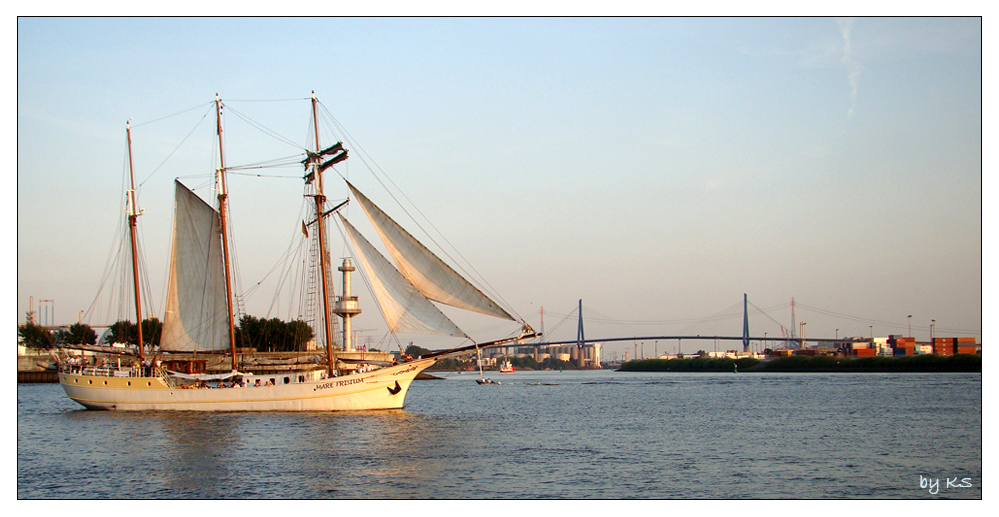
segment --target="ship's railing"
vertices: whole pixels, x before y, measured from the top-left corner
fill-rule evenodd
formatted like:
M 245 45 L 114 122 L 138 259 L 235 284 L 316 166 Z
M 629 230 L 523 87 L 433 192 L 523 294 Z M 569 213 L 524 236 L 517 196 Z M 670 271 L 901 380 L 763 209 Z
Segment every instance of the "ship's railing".
M 141 366 L 125 366 L 119 367 L 114 365 L 102 366 L 89 366 L 77 364 L 59 363 L 59 372 L 64 373 L 101 377 L 126 377 L 131 378 L 152 377 L 159 377 L 164 380 L 167 385 L 173 386 L 173 382 L 162 368 L 148 368 Z

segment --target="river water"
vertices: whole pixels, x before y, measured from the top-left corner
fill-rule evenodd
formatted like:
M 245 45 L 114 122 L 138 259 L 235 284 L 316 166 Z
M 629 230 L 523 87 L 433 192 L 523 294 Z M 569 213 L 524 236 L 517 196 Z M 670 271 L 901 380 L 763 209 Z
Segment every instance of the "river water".
M 502 385 L 477 386 L 474 374 L 447 374 L 446 380 L 414 382 L 404 410 L 354 413 L 239 413 L 101 412 L 84 410 L 66 397 L 58 384 L 19 384 L 17 391 L 17 494 L 19 499 L 240 499 L 892 499 L 982 499 L 982 374 L 630 373 L 607 371 L 491 373 Z

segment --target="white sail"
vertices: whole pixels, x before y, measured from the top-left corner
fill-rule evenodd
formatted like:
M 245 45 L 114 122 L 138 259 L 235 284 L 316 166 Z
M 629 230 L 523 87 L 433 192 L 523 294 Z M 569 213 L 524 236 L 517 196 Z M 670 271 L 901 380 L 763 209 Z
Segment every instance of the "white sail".
M 349 187 L 379 234 L 397 265 L 400 273 L 428 299 L 451 306 L 510 320 L 516 320 L 418 241 L 347 181 Z
M 163 351 L 185 352 L 225 350 L 229 348 L 228 331 L 228 317 L 218 212 L 180 182 L 175 182 L 176 188 L 173 244 L 171 255 L 167 301 L 160 346 Z
M 387 259 L 378 252 L 365 237 L 358 232 L 347 220 L 339 216 L 342 223 L 353 243 L 356 255 L 361 262 L 391 332 L 444 335 L 469 337 L 462 331 L 398 272 Z

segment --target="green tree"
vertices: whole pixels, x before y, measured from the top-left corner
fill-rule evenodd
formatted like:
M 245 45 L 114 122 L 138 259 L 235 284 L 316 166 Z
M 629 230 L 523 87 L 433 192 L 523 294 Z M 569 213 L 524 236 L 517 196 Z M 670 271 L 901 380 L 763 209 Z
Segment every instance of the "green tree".
M 18 335 L 22 343 L 27 347 L 40 349 L 49 348 L 54 344 L 53 336 L 48 330 L 41 326 L 34 324 L 31 320 L 30 315 L 26 315 L 25 325 L 18 325 Z
M 537 370 L 542 369 L 541 364 L 536 361 L 533 356 L 510 357 L 511 363 L 516 369 L 527 370 Z
M 299 320 L 285 322 L 277 318 L 263 319 L 249 315 L 245 315 L 240 318 L 239 325 L 236 329 L 236 342 L 242 347 L 252 347 L 262 351 L 300 351 L 305 349 L 305 344 L 314 337 L 313 329 L 306 322 Z
M 286 323 L 286 332 L 292 350 L 304 350 L 307 343 L 313 338 L 314 334 L 312 327 L 306 322 L 299 320 L 294 320 Z
M 154 317 L 145 319 L 142 322 L 143 341 L 144 341 L 147 347 L 158 346 L 161 338 L 163 325 L 161 321 Z
M 109 339 L 111 343 L 122 343 L 136 345 L 138 338 L 137 329 L 135 324 L 128 320 L 119 320 L 109 327 L 110 334 Z
M 235 329 L 235 340 L 238 345 L 242 347 L 255 347 L 258 340 L 257 338 L 260 331 L 260 319 L 249 315 L 245 315 L 240 318 L 238 326 Z
M 411 344 L 405 349 L 405 353 L 409 355 L 414 358 L 432 353 L 430 350 L 416 345 Z
M 60 344 L 87 344 L 92 345 L 96 344 L 97 338 L 96 332 L 88 325 L 81 323 L 75 323 L 66 330 L 59 330 L 54 337 L 55 341 Z

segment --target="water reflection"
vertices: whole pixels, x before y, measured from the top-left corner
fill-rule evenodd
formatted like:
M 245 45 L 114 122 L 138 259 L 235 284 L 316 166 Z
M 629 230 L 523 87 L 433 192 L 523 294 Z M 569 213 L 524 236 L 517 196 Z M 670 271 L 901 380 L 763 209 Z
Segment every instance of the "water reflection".
M 161 453 L 164 461 L 163 466 L 157 473 L 162 479 L 166 490 L 195 494 L 201 498 L 232 497 L 230 490 L 236 462 L 233 456 L 244 446 L 240 431 L 240 415 L 231 413 L 159 412 L 148 415 L 148 419 L 156 423 L 162 430 L 164 437 Z
M 316 414 L 305 417 L 288 439 L 309 451 L 303 456 L 308 484 L 317 494 L 324 494 L 328 497 L 353 498 L 373 497 L 381 498 L 431 497 L 428 481 L 443 476 L 451 450 L 462 445 L 464 429 L 454 422 L 399 410 L 395 411 L 332 414 Z

